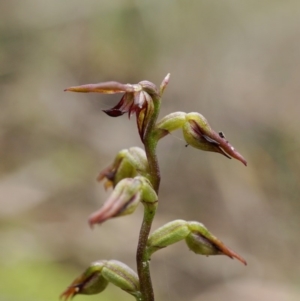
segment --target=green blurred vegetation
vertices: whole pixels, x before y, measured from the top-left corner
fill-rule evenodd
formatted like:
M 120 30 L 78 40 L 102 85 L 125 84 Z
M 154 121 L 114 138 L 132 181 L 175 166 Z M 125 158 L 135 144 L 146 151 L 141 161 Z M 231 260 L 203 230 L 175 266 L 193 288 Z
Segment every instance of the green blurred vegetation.
M 63 93 L 64 88 L 74 85 L 111 80 L 134 83 L 146 79 L 158 84 L 169 71 L 171 79 L 163 100 L 162 115 L 175 111 L 198 111 L 204 115 L 214 129 L 224 131 L 228 139 L 247 159 L 248 167 L 213 153 L 206 153 L 185 147 L 179 132 L 163 140 L 159 148 L 162 177 L 160 203 L 155 228 L 173 219 L 197 220 L 204 223 L 215 235 L 248 260 L 247 268 L 224 257 L 210 258 L 195 256 L 181 243 L 154 254 L 152 262 L 153 279 L 157 300 L 262 300 L 267 301 L 300 300 L 300 270 L 297 257 L 300 250 L 299 230 L 300 226 L 300 139 L 298 134 L 300 106 L 300 52 L 299 1 L 232 1 L 112 1 L 80 0 L 52 1 L 23 0 L 0 2 L 0 192 L 1 196 L 0 225 L 0 301 L 37 300 L 57 300 L 60 293 L 89 263 L 98 259 L 117 259 L 125 262 L 135 269 L 135 248 L 142 211 L 131 216 L 113 220 L 91 231 L 87 224 L 87 216 L 101 205 L 108 194 L 95 180 L 99 171 L 108 165 L 120 149 L 140 144 L 134 120 L 128 121 L 127 117 L 112 119 L 103 114 L 101 110 L 111 107 L 119 98 L 109 96 Z M 77 296 L 81 300 L 128 300 L 133 299 L 110 285 L 103 294 L 93 297 Z

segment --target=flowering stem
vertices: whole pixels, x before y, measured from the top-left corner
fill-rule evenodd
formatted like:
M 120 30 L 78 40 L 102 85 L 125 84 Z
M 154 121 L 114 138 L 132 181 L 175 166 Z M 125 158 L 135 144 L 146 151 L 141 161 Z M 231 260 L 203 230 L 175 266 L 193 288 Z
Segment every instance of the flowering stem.
M 140 283 L 140 288 L 143 301 L 154 301 L 154 296 L 151 278 L 150 273 L 150 267 L 149 265 L 150 257 L 147 251 L 146 246 L 148 238 L 157 207 L 155 204 L 150 204 L 146 203 L 148 204 L 144 204 L 144 213 L 143 220 L 140 232 L 138 244 L 136 257 L 137 265 L 137 269 L 139 277 Z M 160 110 L 160 105 L 161 101 L 160 96 L 155 96 L 157 97 L 153 97 L 154 105 L 154 111 L 146 131 L 144 141 L 144 145 L 146 153 L 150 171 L 150 180 L 153 187 L 157 194 L 159 189 L 160 181 L 160 173 L 159 166 L 156 153 L 156 149 L 158 138 L 154 129 L 155 124 Z

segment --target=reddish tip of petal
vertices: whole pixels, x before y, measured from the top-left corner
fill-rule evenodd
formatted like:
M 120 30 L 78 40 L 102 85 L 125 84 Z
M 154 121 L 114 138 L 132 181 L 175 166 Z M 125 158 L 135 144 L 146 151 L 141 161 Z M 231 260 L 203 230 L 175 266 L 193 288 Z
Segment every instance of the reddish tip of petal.
M 241 154 L 237 151 L 235 149 L 225 138 L 225 137 L 223 133 L 221 135 L 216 133 L 217 132 L 212 131 L 211 134 L 212 137 L 211 138 L 215 140 L 219 143 L 220 148 L 228 155 L 243 163 L 246 167 L 247 166 L 247 162 Z
M 239 255 L 233 251 L 229 249 L 228 248 L 228 252 L 224 253 L 226 255 L 233 259 L 234 258 L 235 258 L 245 265 L 246 267 L 247 263 L 246 260 Z
M 99 209 L 101 210 L 95 211 L 97 212 L 92 213 L 88 219 L 89 226 L 92 228 L 93 228 L 95 224 L 100 224 L 107 220 L 110 217 L 108 216 L 107 215 L 107 208 L 103 208 L 103 207 Z
M 71 298 L 72 299 L 76 294 L 78 290 L 79 289 L 75 286 L 71 286 L 69 287 L 61 294 L 59 298 L 64 300 L 65 301 L 66 301 Z

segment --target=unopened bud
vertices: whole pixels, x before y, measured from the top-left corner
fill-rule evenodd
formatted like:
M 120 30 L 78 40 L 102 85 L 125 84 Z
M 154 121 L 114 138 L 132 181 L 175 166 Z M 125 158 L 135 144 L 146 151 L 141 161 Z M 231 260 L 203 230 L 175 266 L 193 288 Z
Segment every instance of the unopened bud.
M 122 180 L 126 178 L 133 178 L 138 175 L 147 176 L 148 174 L 148 163 L 145 152 L 144 150 L 138 147 L 133 147 L 121 150 L 117 155 L 113 163 L 102 171 L 100 173 L 97 178 L 98 181 L 106 180 L 104 184 L 105 188 L 114 187 Z
M 158 198 L 156 193 L 148 179 L 144 177 L 138 176 L 134 178 L 127 178 L 120 181 L 116 186 L 113 191 L 111 195 L 101 208 L 89 217 L 89 221 L 90 227 L 98 223 L 102 223 L 110 218 L 126 215 L 133 213 L 141 201 L 145 204 L 150 204 L 156 208 Z
M 102 260 L 92 263 L 90 266 L 80 277 L 76 278 L 68 288 L 61 294 L 60 298 L 62 298 L 66 301 L 70 298 L 73 298 L 75 295 L 80 294 L 88 295 L 97 294 L 103 291 L 109 283 L 113 284 L 132 295 L 138 297 L 140 296 L 139 285 L 139 280 L 137 274 L 133 270 L 123 263 L 116 260 Z
M 97 223 L 102 223 L 108 219 L 119 216 L 130 214 L 134 212 L 138 205 L 141 200 L 142 190 L 141 192 L 142 182 L 138 178 L 130 179 L 132 178 L 127 178 L 120 181 L 117 185 L 108 199 L 100 209 L 94 213 L 89 217 L 89 224 L 92 226 Z
M 210 151 L 219 153 L 229 158 L 231 158 L 230 156 L 242 162 L 246 167 L 247 163 L 246 160 L 238 153 L 230 143 L 226 140 L 224 135 L 221 135 L 212 130 L 205 117 L 198 113 L 193 112 L 186 114 L 186 121 L 182 127 L 183 131 L 184 138 L 188 144 L 196 148 L 206 151 Z

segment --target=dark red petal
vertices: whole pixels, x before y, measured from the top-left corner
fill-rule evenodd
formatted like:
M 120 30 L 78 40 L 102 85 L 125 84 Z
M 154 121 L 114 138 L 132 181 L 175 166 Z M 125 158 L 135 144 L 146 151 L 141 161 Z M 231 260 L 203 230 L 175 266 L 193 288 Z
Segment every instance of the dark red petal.
M 125 112 L 126 114 L 126 112 L 116 109 L 112 108 L 114 109 L 104 110 L 102 111 L 105 112 L 108 116 L 113 117 L 117 117 L 122 116 Z

